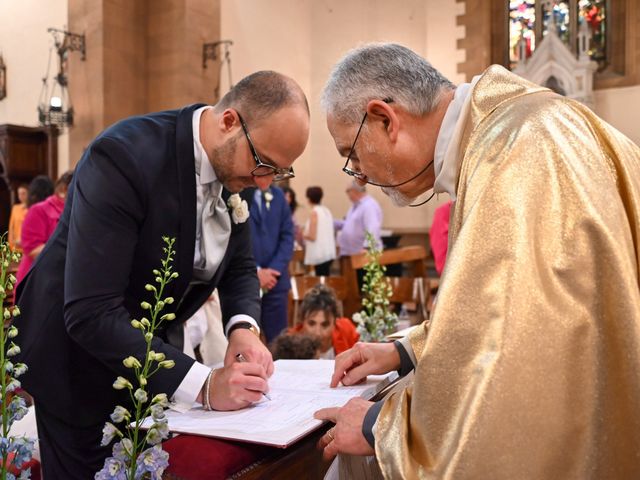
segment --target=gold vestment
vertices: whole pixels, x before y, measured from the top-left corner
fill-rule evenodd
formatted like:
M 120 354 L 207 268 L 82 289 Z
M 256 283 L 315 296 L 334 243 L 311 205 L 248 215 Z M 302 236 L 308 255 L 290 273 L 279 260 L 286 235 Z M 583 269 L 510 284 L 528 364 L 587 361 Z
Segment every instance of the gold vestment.
M 449 253 L 431 325 L 414 330 L 410 340 L 418 361 L 413 386 L 388 398 L 376 425 L 376 455 L 386 479 L 518 480 L 523 479 L 640 479 L 640 293 L 638 289 L 640 221 L 640 149 L 581 104 L 555 94 L 495 66 L 488 69 L 473 88 L 460 151 L 461 158 L 455 208 L 451 220 Z

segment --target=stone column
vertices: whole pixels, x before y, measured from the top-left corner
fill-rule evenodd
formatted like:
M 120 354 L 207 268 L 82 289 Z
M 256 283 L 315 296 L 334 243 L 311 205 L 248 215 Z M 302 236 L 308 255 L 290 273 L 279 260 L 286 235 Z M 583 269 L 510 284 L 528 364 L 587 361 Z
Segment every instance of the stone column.
M 202 68 L 202 44 L 220 39 L 220 0 L 69 0 L 69 30 L 75 33 L 84 33 L 86 37 L 86 59 L 83 63 L 75 54 L 70 57 L 69 86 L 75 113 L 75 126 L 70 129 L 70 164 L 75 165 L 93 138 L 109 125 L 129 116 L 155 111 L 180 107 L 194 102 L 215 103 L 214 93 L 218 80 L 218 65 L 209 61 L 207 70 Z

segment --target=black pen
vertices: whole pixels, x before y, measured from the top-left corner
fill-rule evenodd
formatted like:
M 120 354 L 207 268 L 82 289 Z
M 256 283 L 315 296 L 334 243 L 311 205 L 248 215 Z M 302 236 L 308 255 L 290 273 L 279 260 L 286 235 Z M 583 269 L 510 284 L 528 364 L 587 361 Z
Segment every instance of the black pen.
M 238 353 L 235 357 L 238 363 L 247 363 L 247 361 L 245 357 L 244 357 L 242 353 Z M 271 397 L 266 393 L 262 392 L 263 395 L 269 400 L 271 400 Z

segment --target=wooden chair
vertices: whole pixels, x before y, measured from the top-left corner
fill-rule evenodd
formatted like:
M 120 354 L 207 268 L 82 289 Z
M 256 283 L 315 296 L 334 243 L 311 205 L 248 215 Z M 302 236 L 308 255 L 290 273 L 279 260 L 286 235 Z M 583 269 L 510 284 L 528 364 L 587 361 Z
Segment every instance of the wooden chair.
M 392 249 L 384 250 L 381 255 L 379 261 L 381 265 L 386 265 L 400 263 L 412 263 L 413 275 L 424 277 L 426 273 L 426 261 L 428 253 L 424 246 L 415 246 L 409 246 Z M 356 270 L 364 267 L 368 262 L 368 257 L 366 253 L 350 256 L 352 270 Z
M 416 324 L 429 318 L 429 306 L 431 302 L 431 294 L 430 279 L 423 277 L 387 277 L 391 284 L 393 293 L 390 299 L 390 303 L 406 304 L 410 304 L 409 311 L 416 311 Z
M 364 267 L 368 263 L 368 258 L 366 254 L 360 254 L 341 258 L 341 270 L 347 286 L 347 295 L 343 307 L 345 316 L 350 317 L 354 313 L 360 309 L 361 301 L 361 294 L 358 286 L 356 270 Z M 412 277 L 423 278 L 426 276 L 426 261 L 428 257 L 428 251 L 422 246 L 407 246 L 383 251 L 379 260 L 381 265 L 385 265 L 399 263 L 407 263 L 411 264 Z M 403 278 L 401 277 L 389 277 L 392 278 Z
M 310 274 L 313 270 L 313 267 L 304 265 L 304 259 L 305 253 L 304 249 L 298 248 L 293 251 L 293 255 L 289 263 L 289 273 L 291 277 Z
M 326 285 L 334 290 L 339 304 L 344 304 L 348 291 L 346 283 L 344 278 L 340 276 L 292 276 L 291 281 L 289 317 L 289 326 L 293 326 L 298 319 L 299 307 L 306 293 L 318 284 Z

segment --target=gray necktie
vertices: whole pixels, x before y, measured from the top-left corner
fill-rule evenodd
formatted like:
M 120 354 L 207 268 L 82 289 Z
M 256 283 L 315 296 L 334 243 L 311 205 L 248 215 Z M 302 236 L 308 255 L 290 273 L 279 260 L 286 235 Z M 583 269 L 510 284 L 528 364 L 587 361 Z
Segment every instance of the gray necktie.
M 196 259 L 194 267 L 194 278 L 201 281 L 210 281 L 219 267 L 225 254 L 229 241 L 231 229 L 231 221 L 227 206 L 222 196 L 222 184 L 217 181 L 203 185 L 203 203 L 200 232 L 200 260 Z

